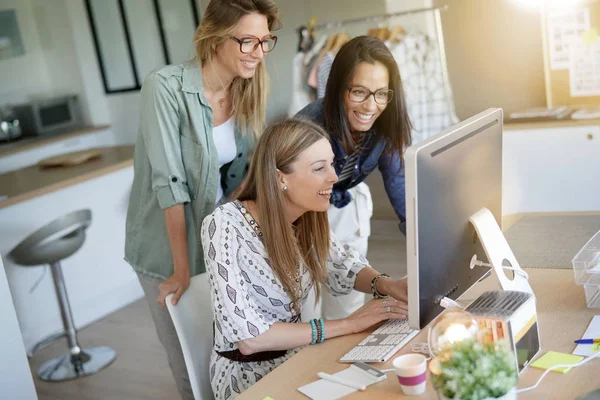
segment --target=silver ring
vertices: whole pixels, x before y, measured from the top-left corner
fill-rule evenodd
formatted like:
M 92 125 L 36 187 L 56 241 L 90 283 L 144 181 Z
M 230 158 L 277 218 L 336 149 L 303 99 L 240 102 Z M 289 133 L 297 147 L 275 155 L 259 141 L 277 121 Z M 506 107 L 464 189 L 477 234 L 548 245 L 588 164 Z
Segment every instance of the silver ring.
M 386 312 L 389 313 L 391 312 L 391 306 L 387 306 L 386 308 Z

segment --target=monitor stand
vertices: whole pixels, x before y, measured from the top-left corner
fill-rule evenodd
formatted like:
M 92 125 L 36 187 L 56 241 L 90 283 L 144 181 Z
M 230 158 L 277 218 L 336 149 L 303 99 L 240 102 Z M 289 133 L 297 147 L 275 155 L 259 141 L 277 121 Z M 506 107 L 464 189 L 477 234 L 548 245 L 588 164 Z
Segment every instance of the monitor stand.
M 492 213 L 486 208 L 482 208 L 470 217 L 470 221 L 475 228 L 490 264 L 483 263 L 471 260 L 471 269 L 474 264 L 489 266 L 501 287 L 504 291 L 517 291 L 530 293 L 533 297 L 534 301 L 522 307 L 519 312 L 508 319 L 510 323 L 511 345 L 520 374 L 541 350 L 536 308 L 535 296 L 529 283 L 527 273 L 522 270 Z M 512 280 L 505 273 L 507 265 L 514 272 Z
M 476 265 L 489 266 L 503 290 L 511 290 L 527 292 L 533 294 L 532 289 L 527 279 L 527 274 L 522 270 L 493 215 L 487 208 L 482 208 L 470 217 L 470 221 L 474 226 L 490 264 L 481 263 L 477 263 L 475 255 L 471 263 L 471 269 Z M 507 276 L 504 267 L 508 265 L 514 272 L 512 280 Z

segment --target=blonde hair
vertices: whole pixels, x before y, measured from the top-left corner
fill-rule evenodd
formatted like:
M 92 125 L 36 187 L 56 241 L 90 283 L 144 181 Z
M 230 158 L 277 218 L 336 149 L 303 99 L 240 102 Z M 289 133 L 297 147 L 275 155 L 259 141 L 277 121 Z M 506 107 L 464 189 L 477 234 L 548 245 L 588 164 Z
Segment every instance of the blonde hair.
M 246 180 L 238 197 L 240 201 L 251 200 L 256 202 L 265 247 L 273 270 L 293 302 L 295 310 L 299 312 L 299 299 L 295 290 L 298 286 L 292 272 L 297 270 L 299 263 L 303 264 L 308 270 L 316 289 L 316 298 L 320 296 L 320 284 L 326 281 L 326 266 L 330 245 L 329 225 L 326 212 L 307 211 L 292 226 L 286 219 L 283 207 L 285 194 L 280 186 L 277 175 L 278 169 L 285 174 L 293 172 L 292 165 L 299 155 L 319 140 L 328 139 L 328 135 L 321 127 L 306 119 L 292 118 L 272 125 L 265 130 L 257 145 Z
M 243 16 L 253 13 L 261 14 L 267 17 L 269 31 L 280 29 L 281 23 L 277 6 L 272 0 L 211 0 L 206 9 L 201 22 L 194 35 L 193 41 L 196 49 L 196 57 L 204 64 L 211 61 L 216 54 L 220 45 L 232 35 L 238 22 Z M 264 62 L 260 62 L 253 78 L 245 79 L 238 77 L 233 80 L 232 88 L 233 115 L 243 133 L 250 129 L 255 137 L 259 136 L 263 129 L 266 117 L 266 107 L 269 88 L 269 79 Z

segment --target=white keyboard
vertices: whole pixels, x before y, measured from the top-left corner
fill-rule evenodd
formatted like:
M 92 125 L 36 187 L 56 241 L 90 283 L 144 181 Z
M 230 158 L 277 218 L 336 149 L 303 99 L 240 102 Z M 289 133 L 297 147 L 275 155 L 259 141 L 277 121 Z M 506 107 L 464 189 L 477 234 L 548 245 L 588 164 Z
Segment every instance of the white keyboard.
M 420 331 L 410 329 L 408 319 L 390 319 L 342 357 L 339 361 L 348 363 L 359 362 L 385 362 L 415 336 Z

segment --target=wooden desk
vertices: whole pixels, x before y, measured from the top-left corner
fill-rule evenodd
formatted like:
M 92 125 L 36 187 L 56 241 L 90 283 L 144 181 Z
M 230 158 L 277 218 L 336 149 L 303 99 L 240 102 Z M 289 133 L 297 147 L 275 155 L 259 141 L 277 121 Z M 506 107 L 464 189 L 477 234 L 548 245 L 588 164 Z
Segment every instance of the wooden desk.
M 600 309 L 587 309 L 583 288 L 575 285 L 572 270 L 562 269 L 527 269 L 532 287 L 537 297 L 537 310 L 543 352 L 550 350 L 571 353 L 575 347 L 572 340 L 580 338 L 594 315 L 600 313 Z M 252 399 L 261 399 L 270 395 L 274 400 L 307 399 L 296 388 L 317 380 L 316 372 L 321 371 L 333 374 L 347 368 L 347 364 L 337 363 L 339 358 L 368 335 L 368 331 L 358 334 L 328 340 L 322 344 L 308 346 L 239 396 L 239 400 Z M 566 374 L 550 373 L 535 390 L 519 395 L 519 399 L 574 399 L 581 394 L 600 388 L 598 373 L 600 369 L 600 358 L 573 370 Z M 428 377 L 428 388 L 422 396 L 403 396 L 394 373 L 390 372 L 386 381 L 373 385 L 364 392 L 355 392 L 344 399 L 400 399 L 437 399 L 436 394 Z M 520 376 L 518 388 L 532 386 L 544 371 L 528 367 Z M 474 297 L 486 290 L 494 290 L 498 288 L 493 278 L 488 278 L 465 294 L 465 298 Z M 426 342 L 426 330 L 422 330 L 409 344 L 400 350 L 398 354 L 410 353 L 410 343 L 421 342 Z M 391 358 L 387 363 L 373 364 L 377 368 L 392 368 Z

